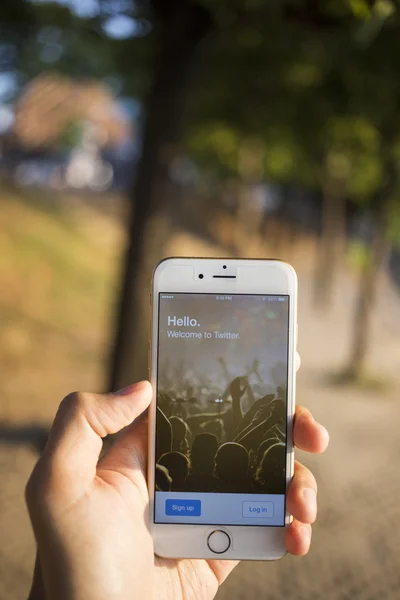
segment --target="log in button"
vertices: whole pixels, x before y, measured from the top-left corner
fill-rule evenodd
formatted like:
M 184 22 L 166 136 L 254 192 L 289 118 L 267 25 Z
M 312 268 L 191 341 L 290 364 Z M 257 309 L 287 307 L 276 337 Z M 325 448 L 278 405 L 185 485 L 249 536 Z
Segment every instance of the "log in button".
M 272 518 L 274 515 L 274 502 L 243 502 L 242 509 L 242 514 L 244 518 Z

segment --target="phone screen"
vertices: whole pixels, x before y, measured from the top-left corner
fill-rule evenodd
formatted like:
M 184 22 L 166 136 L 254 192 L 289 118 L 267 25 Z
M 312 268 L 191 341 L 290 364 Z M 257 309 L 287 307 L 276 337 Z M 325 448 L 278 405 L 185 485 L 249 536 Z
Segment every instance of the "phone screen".
M 285 526 L 287 407 L 289 312 L 289 295 L 229 295 L 178 293 L 160 293 L 159 299 L 158 362 L 154 522 L 158 523 L 209 524 L 251 526 Z

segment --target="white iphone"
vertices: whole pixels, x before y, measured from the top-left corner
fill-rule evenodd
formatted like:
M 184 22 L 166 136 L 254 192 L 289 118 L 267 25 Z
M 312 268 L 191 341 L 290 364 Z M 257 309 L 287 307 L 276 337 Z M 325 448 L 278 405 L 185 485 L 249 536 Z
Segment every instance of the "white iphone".
M 154 274 L 152 298 L 151 378 L 155 395 L 150 409 L 149 462 L 150 522 L 157 556 L 170 558 L 243 559 L 269 560 L 281 558 L 285 553 L 285 529 L 292 520 L 286 511 L 286 491 L 293 475 L 293 452 L 292 429 L 295 404 L 295 363 L 297 328 L 297 279 L 294 269 L 286 263 L 275 260 L 184 258 L 169 258 L 159 263 Z

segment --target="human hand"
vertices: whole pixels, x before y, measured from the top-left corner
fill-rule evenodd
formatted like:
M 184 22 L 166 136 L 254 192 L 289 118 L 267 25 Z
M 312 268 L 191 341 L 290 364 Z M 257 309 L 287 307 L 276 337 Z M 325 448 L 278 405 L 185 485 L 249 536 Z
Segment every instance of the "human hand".
M 246 390 L 248 385 L 247 379 L 244 377 L 236 377 L 231 383 L 229 389 L 231 396 L 234 400 L 236 399 L 240 400 L 241 396 L 242 397 Z
M 151 385 L 147 382 L 142 382 L 115 394 L 102 395 L 77 392 L 64 399 L 56 416 L 45 451 L 39 460 L 28 483 L 26 494 L 29 511 L 38 546 L 38 558 L 30 600 L 128 600 L 141 599 L 173 600 L 184 599 L 209 600 L 215 597 L 219 586 L 234 568 L 237 562 L 217 560 L 166 560 L 154 556 L 153 543 L 148 527 L 148 509 L 149 499 L 146 480 L 147 434 L 146 410 L 151 400 Z M 288 509 L 294 519 L 287 532 L 286 545 L 289 552 L 298 555 L 307 554 L 310 544 L 312 523 L 316 517 L 316 482 L 309 470 L 296 462 L 294 478 L 288 493 Z M 305 408 L 297 407 L 294 429 L 294 440 L 297 447 L 313 453 L 323 452 L 328 444 L 328 435 Z M 128 426 L 110 449 L 98 462 L 104 437 Z

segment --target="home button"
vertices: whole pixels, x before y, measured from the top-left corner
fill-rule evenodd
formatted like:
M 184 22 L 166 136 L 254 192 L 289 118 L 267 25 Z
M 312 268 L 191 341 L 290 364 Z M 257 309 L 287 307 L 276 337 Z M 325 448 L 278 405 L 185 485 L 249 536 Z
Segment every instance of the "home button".
M 216 530 L 209 535 L 207 542 L 209 549 L 216 554 L 222 554 L 226 552 L 229 548 L 231 544 L 231 540 L 228 534 L 220 530 Z

